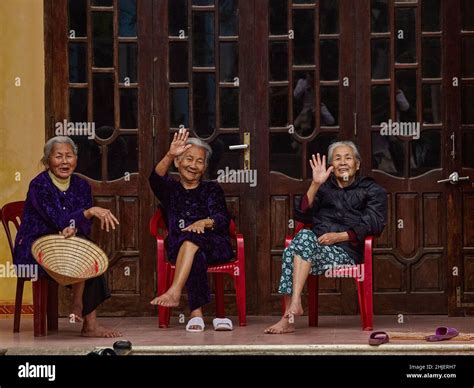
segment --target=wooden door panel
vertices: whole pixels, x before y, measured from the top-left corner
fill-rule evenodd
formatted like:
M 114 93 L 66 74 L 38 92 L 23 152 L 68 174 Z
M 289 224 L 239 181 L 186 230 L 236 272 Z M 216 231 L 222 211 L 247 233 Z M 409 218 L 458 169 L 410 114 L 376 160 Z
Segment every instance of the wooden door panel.
M 48 17 L 51 41 L 49 47 L 46 73 L 50 81 L 49 87 L 51 103 L 46 104 L 49 110 L 48 137 L 57 136 L 57 124 L 66 120 L 70 123 L 94 125 L 95 133 L 90 137 L 79 133 L 73 134 L 68 133 L 79 146 L 79 154 L 76 172 L 91 184 L 95 205 L 110 209 L 121 222 L 116 230 L 109 233 L 100 230 L 98 223 L 94 222 L 91 238 L 108 254 L 110 263 L 106 278 L 112 294 L 111 298 L 99 308 L 99 313 L 105 315 L 135 315 L 150 314 L 153 310 L 147 302 L 154 294 L 152 239 L 148 237 L 147 226 L 153 210 L 149 205 L 151 197 L 147 180 L 152 160 L 152 149 L 149 145 L 152 137 L 151 116 L 146 108 L 151 105 L 151 89 L 145 85 L 151 85 L 151 16 L 152 0 L 122 2 L 113 0 L 106 6 L 96 6 L 90 1 L 47 0 L 45 6 Z M 60 290 L 60 314 L 69 314 L 70 295 L 68 291 Z
M 255 190 L 246 183 L 219 181 L 218 177 L 227 169 L 244 170 L 244 156 L 242 151 L 230 151 L 228 146 L 244 143 L 244 132 L 251 132 L 250 168 L 255 168 L 255 135 L 252 131 L 255 105 L 252 92 L 255 82 L 253 67 L 253 0 L 226 0 L 200 7 L 190 0 L 159 0 L 154 2 L 153 86 L 154 92 L 153 102 L 155 139 L 155 162 L 161 159 L 168 149 L 171 137 L 181 127 L 189 128 L 190 134 L 207 142 L 213 150 L 213 156 L 210 160 L 205 179 L 216 180 L 224 190 L 229 211 L 245 240 L 247 292 L 247 313 L 255 313 L 257 280 L 255 276 Z M 234 283 L 226 276 L 224 281 L 226 314 L 236 314 Z M 215 310 L 214 301 L 205 310 L 212 315 Z M 210 276 L 210 286 L 215 284 Z
M 119 242 L 120 242 L 120 250 L 139 250 L 139 241 L 138 230 L 136 222 L 140 215 L 139 211 L 140 209 L 139 199 L 136 197 L 126 197 L 124 196 L 119 198 L 119 211 L 121 221 L 120 236 Z
M 401 255 L 405 258 L 411 258 L 416 254 L 419 246 L 419 234 L 421 230 L 419 220 L 419 198 L 417 194 L 398 194 L 396 202 L 397 242 L 396 246 Z
M 430 248 L 438 248 L 443 246 L 444 240 L 443 236 L 445 235 L 446 231 L 444 226 L 445 224 L 445 213 L 444 209 L 445 207 L 442 201 L 444 197 L 439 193 L 425 193 L 423 196 L 423 242 L 425 247 Z
M 140 290 L 139 283 L 139 256 L 125 256 L 118 261 L 108 273 L 108 284 L 110 289 L 113 294 L 139 294 Z
M 443 255 L 438 253 L 434 254 L 428 253 L 423 255 L 417 263 L 411 267 L 412 288 L 414 292 L 443 292 L 445 288 L 445 271 L 443 259 Z
M 446 206 L 449 189 L 436 181 L 444 178 L 449 167 L 448 151 L 443 141 L 447 136 L 447 114 L 443 109 L 447 96 L 442 86 L 448 77 L 445 66 L 445 55 L 441 50 L 447 22 L 442 7 L 425 1 L 403 2 L 389 1 L 363 1 L 358 11 L 357 32 L 359 39 L 370 44 L 361 45 L 360 65 L 357 79 L 359 94 L 357 111 L 360 116 L 357 122 L 366 124 L 370 131 L 359 131 L 357 139 L 363 156 L 367 156 L 362 163 L 362 173 L 371 176 L 388 191 L 388 214 L 387 225 L 382 235 L 375 240 L 374 257 L 374 309 L 376 313 L 443 313 L 447 311 L 446 298 L 447 289 L 446 276 L 447 249 Z M 419 135 L 414 131 L 403 137 L 383 130 L 392 123 L 409 124 L 415 128 L 419 125 Z
M 135 197 L 101 198 L 96 198 L 96 202 L 97 206 L 108 208 L 119 217 L 120 223 L 115 236 L 111 236 L 101 231 L 96 223 L 92 235 L 92 239 L 102 247 L 109 257 L 111 269 L 107 274 L 108 284 L 112 294 L 140 294 L 140 278 L 139 263 L 140 253 L 137 223 L 136 220 L 139 219 L 139 212 L 138 199 Z
M 280 296 L 277 291 L 280 278 L 281 262 L 285 235 L 293 231 L 294 224 L 293 213 L 296 199 L 306 192 L 310 182 L 310 170 L 308 160 L 313 153 L 325 153 L 330 142 L 336 138 L 346 137 L 354 132 L 352 102 L 354 97 L 355 67 L 351 66 L 354 45 L 353 24 L 354 10 L 352 2 L 346 1 L 316 2 L 309 4 L 285 0 L 281 1 L 259 1 L 255 2 L 256 26 L 256 44 L 258 51 L 256 70 L 259 83 L 256 94 L 260 109 L 257 116 L 256 129 L 259 133 L 258 158 L 259 180 L 258 194 L 259 200 L 258 236 L 259 312 L 263 314 L 280 313 Z M 321 279 L 321 312 L 356 312 L 356 296 L 354 287 L 333 279 Z
M 398 261 L 394 254 L 376 254 L 374 257 L 374 276 L 374 293 L 380 293 L 389 292 L 404 293 L 407 291 L 406 276 L 406 267 Z
M 288 228 L 288 221 L 292 212 L 292 208 L 293 204 L 290 201 L 290 196 L 272 196 L 270 200 L 271 202 L 270 236 L 271 248 L 275 250 L 281 250 L 285 248 L 285 240 Z
M 381 235 L 377 239 L 377 247 L 384 248 L 389 248 L 393 246 L 395 239 L 396 223 L 394 220 L 393 213 L 394 215 L 393 208 L 392 199 L 393 197 L 391 193 L 387 193 L 387 223 Z

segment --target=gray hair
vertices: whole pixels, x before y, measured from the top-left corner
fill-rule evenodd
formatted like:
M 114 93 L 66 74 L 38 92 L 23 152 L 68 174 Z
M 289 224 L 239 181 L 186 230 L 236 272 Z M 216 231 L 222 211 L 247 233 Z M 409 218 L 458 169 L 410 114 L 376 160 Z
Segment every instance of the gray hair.
M 43 156 L 41 160 L 44 166 L 48 167 L 48 161 L 52 150 L 54 145 L 57 144 L 69 144 L 71 147 L 76 157 L 77 157 L 78 153 L 78 148 L 77 146 L 72 139 L 66 136 L 57 136 L 48 140 L 44 146 L 43 152 Z
M 189 137 L 186 142 L 186 144 L 191 144 L 197 147 L 203 148 L 205 150 L 206 154 L 205 160 L 205 164 L 207 167 L 210 158 L 212 155 L 212 149 L 209 145 L 209 144 L 196 137 Z
M 338 141 L 331 144 L 330 145 L 328 149 L 328 164 L 332 163 L 334 149 L 340 146 L 347 146 L 351 148 L 353 152 L 356 159 L 360 162 L 361 160 L 360 154 L 356 145 L 351 141 Z

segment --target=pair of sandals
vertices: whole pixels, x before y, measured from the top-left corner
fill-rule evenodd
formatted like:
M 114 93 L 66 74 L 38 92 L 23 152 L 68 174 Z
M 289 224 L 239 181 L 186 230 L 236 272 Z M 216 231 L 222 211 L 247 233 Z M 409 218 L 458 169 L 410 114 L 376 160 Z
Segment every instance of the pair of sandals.
M 188 322 L 186 326 L 186 331 L 191 332 L 203 332 L 205 328 L 204 320 L 200 317 L 192 317 Z M 233 326 L 232 321 L 228 318 L 215 318 L 213 321 L 214 331 L 233 331 Z
M 451 339 L 459 335 L 459 331 L 457 329 L 449 327 L 437 327 L 434 335 L 427 336 L 425 337 L 426 341 L 431 342 L 437 342 Z M 387 333 L 383 331 L 377 331 L 370 334 L 369 340 L 369 345 L 376 346 L 389 342 L 389 337 Z

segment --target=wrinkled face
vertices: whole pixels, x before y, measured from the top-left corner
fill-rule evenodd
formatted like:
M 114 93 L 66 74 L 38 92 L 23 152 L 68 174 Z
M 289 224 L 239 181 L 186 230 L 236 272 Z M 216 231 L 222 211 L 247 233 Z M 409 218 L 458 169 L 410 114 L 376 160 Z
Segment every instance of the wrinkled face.
M 52 173 L 56 176 L 61 179 L 65 179 L 69 177 L 74 171 L 77 165 L 77 156 L 74 154 L 72 146 L 69 144 L 59 144 L 54 144 L 49 156 L 48 161 L 48 166 Z
M 206 156 L 206 152 L 203 148 L 192 145 L 188 150 L 175 160 L 175 165 L 177 168 L 180 175 L 181 179 L 188 183 L 196 183 L 200 180 L 206 169 L 205 160 Z
M 355 175 L 360 166 L 360 162 L 357 160 L 351 147 L 347 146 L 338 146 L 333 150 L 332 161 L 332 165 L 334 168 L 334 173 L 337 179 L 343 181 L 348 181 L 352 179 Z

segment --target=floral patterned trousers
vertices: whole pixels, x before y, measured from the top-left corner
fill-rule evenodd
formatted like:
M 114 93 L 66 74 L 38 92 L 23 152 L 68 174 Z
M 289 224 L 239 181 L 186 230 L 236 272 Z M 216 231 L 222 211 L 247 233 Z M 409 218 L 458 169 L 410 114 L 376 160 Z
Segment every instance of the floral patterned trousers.
M 294 256 L 297 255 L 306 261 L 311 262 L 311 267 L 310 274 L 315 275 L 320 275 L 324 273 L 333 266 L 346 265 L 355 265 L 354 261 L 346 252 L 343 248 L 335 245 L 322 245 L 317 241 L 317 237 L 315 233 L 307 229 L 303 229 L 295 236 L 289 246 L 285 249 L 283 253 L 281 278 L 278 293 L 291 295 L 293 290 L 293 268 Z

